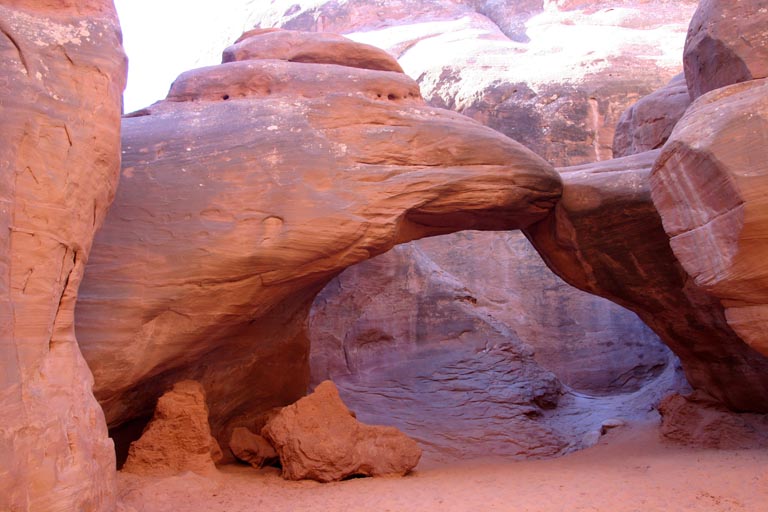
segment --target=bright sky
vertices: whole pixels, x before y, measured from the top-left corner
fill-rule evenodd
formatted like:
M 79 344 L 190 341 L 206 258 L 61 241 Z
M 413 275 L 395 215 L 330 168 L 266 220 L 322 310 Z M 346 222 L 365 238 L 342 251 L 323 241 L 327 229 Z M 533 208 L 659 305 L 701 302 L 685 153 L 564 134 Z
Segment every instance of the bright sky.
M 247 0 L 115 0 L 123 33 L 124 46 L 129 59 L 128 83 L 124 96 L 124 109 L 126 113 L 145 107 L 165 97 L 172 82 L 183 71 L 220 62 L 221 52 L 246 30 L 253 26 L 247 22 Z

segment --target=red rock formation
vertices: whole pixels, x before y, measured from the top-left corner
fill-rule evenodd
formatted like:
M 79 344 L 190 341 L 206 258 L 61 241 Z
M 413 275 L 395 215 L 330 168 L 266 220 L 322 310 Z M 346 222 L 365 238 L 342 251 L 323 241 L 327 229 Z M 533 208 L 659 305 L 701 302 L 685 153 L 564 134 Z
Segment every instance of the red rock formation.
M 354 476 L 405 475 L 416 466 L 421 456 L 421 450 L 415 442 L 393 427 L 372 426 L 363 424 L 357 421 L 341 400 L 333 382 L 325 381 L 318 386 L 312 394 L 283 409 L 267 423 L 262 432 L 276 449 L 280 457 L 283 477 L 290 480 L 311 479 L 323 482 L 335 481 Z
M 768 201 L 764 195 L 768 183 L 768 78 L 718 89 L 699 98 L 679 123 L 655 165 L 651 182 L 654 202 L 661 215 L 675 255 L 696 284 L 723 304 L 728 323 L 744 341 L 762 353 L 768 356 L 768 333 L 764 327 L 768 316 L 768 268 L 765 263 L 768 252 Z
M 706 392 L 732 409 L 747 411 L 768 411 L 768 360 L 744 344 L 728 324 L 720 301 L 711 297 L 688 277 L 673 254 L 650 195 L 649 172 L 660 152 L 658 150 L 600 163 L 561 169 L 564 186 L 563 196 L 547 219 L 528 228 L 526 233 L 552 269 L 574 286 L 608 298 L 633 310 L 655 331 L 680 358 L 691 385 Z
M 166 476 L 192 471 L 201 474 L 207 474 L 215 471 L 214 456 L 219 450 L 216 440 L 212 438 L 209 424 L 205 393 L 201 385 L 194 381 L 183 381 L 176 384 L 158 399 L 153 418 L 144 431 L 139 439 L 131 444 L 128 457 L 122 469 L 127 472 L 141 475 Z
M 702 0 L 690 23 L 684 54 L 684 65 L 687 84 L 692 100 L 715 89 L 739 82 L 768 77 L 768 0 L 740 0 L 735 2 L 718 0 Z
M 613 145 L 613 157 L 623 157 L 659 148 L 667 141 L 675 125 L 683 115 L 691 102 L 684 75 L 680 74 L 675 77 L 664 87 L 641 99 L 623 113 L 616 128 Z
M 217 433 L 228 419 L 249 410 L 289 404 L 305 393 L 309 375 L 304 321 L 314 295 L 340 270 L 408 240 L 463 229 L 505 229 L 525 226 L 544 216 L 560 194 L 559 176 L 543 160 L 513 141 L 460 115 L 425 106 L 411 80 L 399 73 L 317 64 L 265 61 L 236 61 L 186 74 L 173 86 L 170 99 L 123 121 L 124 176 L 111 212 L 98 238 L 78 304 L 78 330 L 85 355 L 96 376 L 96 392 L 112 425 L 144 413 L 160 391 L 181 378 L 195 378 L 203 384 L 210 399 L 212 427 Z M 253 75 L 270 77 L 275 72 L 292 79 L 285 87 L 252 88 L 249 81 Z
M 705 395 L 698 392 L 687 396 L 676 394 L 671 395 L 662 400 L 658 408 L 662 418 L 660 432 L 663 437 L 676 443 L 700 447 L 723 449 L 751 449 L 768 446 L 768 416 L 757 414 L 738 414 L 726 409 Z
M 125 63 L 113 2 L 94 0 L 81 2 L 6 0 L 0 6 L 0 178 L 0 369 L 0 510 L 20 511 L 79 510 L 112 511 L 115 503 L 114 472 L 115 457 L 102 412 L 91 393 L 92 377 L 78 349 L 73 323 L 74 305 L 95 230 L 101 224 L 114 192 L 118 177 L 120 99 L 125 80 Z
M 661 87 L 680 70 L 680 59 L 686 27 L 698 2 L 694 0 L 677 1 L 653 0 L 640 3 L 624 0 L 602 1 L 597 9 L 594 2 L 463 0 L 459 1 L 429 0 L 387 2 L 386 9 L 373 0 L 321 1 L 299 7 L 293 0 L 284 0 L 252 6 L 250 18 L 260 27 L 280 27 L 312 31 L 343 33 L 356 40 L 389 50 L 408 74 L 416 79 L 430 105 L 457 110 L 524 144 L 555 165 L 572 165 L 610 158 L 615 126 L 622 112 L 636 100 Z
M 229 447 L 232 453 L 237 459 L 248 463 L 256 468 L 260 468 L 266 465 L 273 464 L 278 461 L 278 454 L 272 446 L 265 438 L 260 435 L 255 434 L 245 427 L 235 427 L 229 439 Z
M 223 52 L 222 62 L 262 59 L 277 59 L 295 62 L 334 64 L 364 69 L 399 72 L 404 72 L 395 59 L 383 50 L 372 46 L 357 43 L 337 34 L 313 34 L 302 32 L 273 29 L 261 30 L 258 29 L 244 33 L 238 41 Z

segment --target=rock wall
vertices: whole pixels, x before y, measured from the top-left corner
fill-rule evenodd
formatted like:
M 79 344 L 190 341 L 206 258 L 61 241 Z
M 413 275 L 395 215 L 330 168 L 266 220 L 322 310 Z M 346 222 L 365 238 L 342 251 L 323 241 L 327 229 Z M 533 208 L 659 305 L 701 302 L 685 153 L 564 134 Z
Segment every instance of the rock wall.
M 280 27 L 310 31 L 343 33 L 355 40 L 383 48 L 396 57 L 406 73 L 417 81 L 426 100 L 432 105 L 455 110 L 476 119 L 518 141 L 558 167 L 611 158 L 614 129 L 623 111 L 638 99 L 661 87 L 681 70 L 680 60 L 687 26 L 698 2 L 694 0 L 677 1 L 655 0 L 640 2 L 621 0 L 594 2 L 567 2 L 547 0 L 427 0 L 386 2 L 386 8 L 374 0 L 325 0 L 306 5 L 289 0 L 251 4 L 250 20 L 260 27 Z
M 552 213 L 544 220 L 526 229 L 526 233 L 549 266 L 572 285 L 610 299 L 635 311 L 681 359 L 687 378 L 692 386 L 703 391 L 734 410 L 762 412 L 768 410 L 768 360 L 745 344 L 728 325 L 722 304 L 689 278 L 671 250 L 658 213 L 651 198 L 650 172 L 662 151 L 656 150 L 605 162 L 560 169 L 564 184 L 563 196 Z
M 4 234 L 0 239 L 0 380 L 0 509 L 14 511 L 90 510 L 110 512 L 115 506 L 114 453 L 102 411 L 91 393 L 92 376 L 80 353 L 74 331 L 74 306 L 95 230 L 101 225 L 114 193 L 119 171 L 119 115 L 126 70 L 119 29 L 112 1 L 31 1 L 7 0 L 0 3 L 0 102 L 0 228 Z
M 96 378 L 95 391 L 112 426 L 148 412 L 158 395 L 179 379 L 190 378 L 201 381 L 209 398 L 212 429 L 217 434 L 231 417 L 293 402 L 305 393 L 309 377 L 304 321 L 315 294 L 342 269 L 409 240 L 464 229 L 514 229 L 544 217 L 560 195 L 560 179 L 551 166 L 519 144 L 463 116 L 425 105 L 414 82 L 402 73 L 347 66 L 358 57 L 340 53 L 332 64 L 250 59 L 192 71 L 179 77 L 166 100 L 123 120 L 123 178 L 111 211 L 97 238 L 76 313 L 82 348 Z M 319 53 L 328 39 L 307 33 L 301 37 Z M 272 32 L 255 32 L 248 38 L 272 38 Z

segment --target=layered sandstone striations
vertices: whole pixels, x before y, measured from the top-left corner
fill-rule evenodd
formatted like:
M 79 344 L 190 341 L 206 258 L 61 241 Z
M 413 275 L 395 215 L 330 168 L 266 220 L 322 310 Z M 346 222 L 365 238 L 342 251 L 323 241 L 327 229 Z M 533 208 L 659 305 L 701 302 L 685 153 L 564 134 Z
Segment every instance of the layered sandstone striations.
M 311 479 L 323 482 L 337 481 L 354 476 L 370 476 L 405 475 L 416 466 L 421 456 L 421 450 L 416 442 L 393 427 L 365 425 L 357 420 L 341 400 L 333 381 L 324 381 L 311 394 L 284 408 L 268 421 L 261 433 L 272 443 L 280 457 L 283 477 L 290 480 Z
M 695 99 L 708 92 L 731 84 L 768 77 L 768 0 L 742 0 L 736 1 L 702 0 L 691 21 L 685 46 L 684 59 L 685 74 L 691 98 Z
M 768 356 L 768 335 L 764 326 L 768 315 L 768 231 L 768 204 L 765 193 L 768 182 L 768 79 L 761 79 L 721 88 L 700 97 L 679 123 L 656 164 L 652 176 L 653 200 L 661 215 L 675 255 L 696 284 L 722 303 L 728 323 L 744 341 L 763 354 Z
M 564 186 L 563 196 L 547 219 L 528 228 L 526 233 L 552 269 L 570 283 L 582 289 L 606 297 L 635 311 L 667 344 L 680 357 L 687 377 L 693 387 L 704 391 L 732 409 L 748 411 L 768 411 L 768 360 L 745 344 L 729 326 L 723 306 L 685 273 L 669 246 L 668 239 L 651 197 L 649 173 L 661 151 L 657 150 L 606 162 L 561 169 Z
M 250 20 L 262 27 L 280 27 L 311 31 L 344 33 L 353 39 L 385 49 L 395 56 L 407 74 L 417 80 L 428 103 L 463 113 L 524 144 L 555 165 L 574 165 L 612 157 L 613 130 L 623 111 L 640 98 L 665 85 L 680 69 L 680 58 L 688 22 L 698 2 L 694 0 L 633 2 L 625 0 L 595 2 L 463 0 L 458 1 L 428 0 L 387 2 L 386 9 L 373 0 L 328 0 L 299 5 L 292 0 L 283 0 L 251 6 Z
M 344 66 L 341 56 L 336 65 L 269 60 L 235 61 L 186 73 L 176 81 L 167 100 L 123 120 L 123 178 L 112 210 L 98 238 L 78 306 L 78 327 L 84 352 L 96 376 L 96 392 L 112 425 L 146 412 L 162 389 L 181 378 L 199 379 L 208 393 L 212 427 L 215 434 L 233 415 L 290 403 L 304 395 L 309 377 L 304 321 L 315 294 L 342 269 L 408 240 L 463 229 L 509 229 L 523 227 L 543 217 L 560 195 L 560 178 L 549 165 L 519 144 L 465 117 L 425 105 L 414 82 L 401 73 Z
M 116 16 L 111 2 L 97 0 L 44 2 L 13 0 L 0 5 L 0 187 L 0 355 L 0 509 L 18 511 L 77 510 L 112 511 L 115 505 L 114 454 L 102 411 L 91 394 L 92 376 L 82 357 L 75 338 L 73 320 L 75 301 L 96 228 L 101 224 L 114 193 L 119 171 L 119 121 L 122 90 L 125 82 L 125 63 Z

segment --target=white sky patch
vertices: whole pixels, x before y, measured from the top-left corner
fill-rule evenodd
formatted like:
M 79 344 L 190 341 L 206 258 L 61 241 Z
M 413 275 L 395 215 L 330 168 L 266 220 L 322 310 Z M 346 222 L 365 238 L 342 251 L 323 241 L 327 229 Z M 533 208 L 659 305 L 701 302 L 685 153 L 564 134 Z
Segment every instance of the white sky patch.
M 179 74 L 190 69 L 220 63 L 222 51 L 246 30 L 252 27 L 247 15 L 249 0 L 190 1 L 186 0 L 114 0 L 122 28 L 125 50 L 129 59 L 128 83 L 124 96 L 124 109 L 126 113 L 145 107 L 165 97 L 171 84 Z

